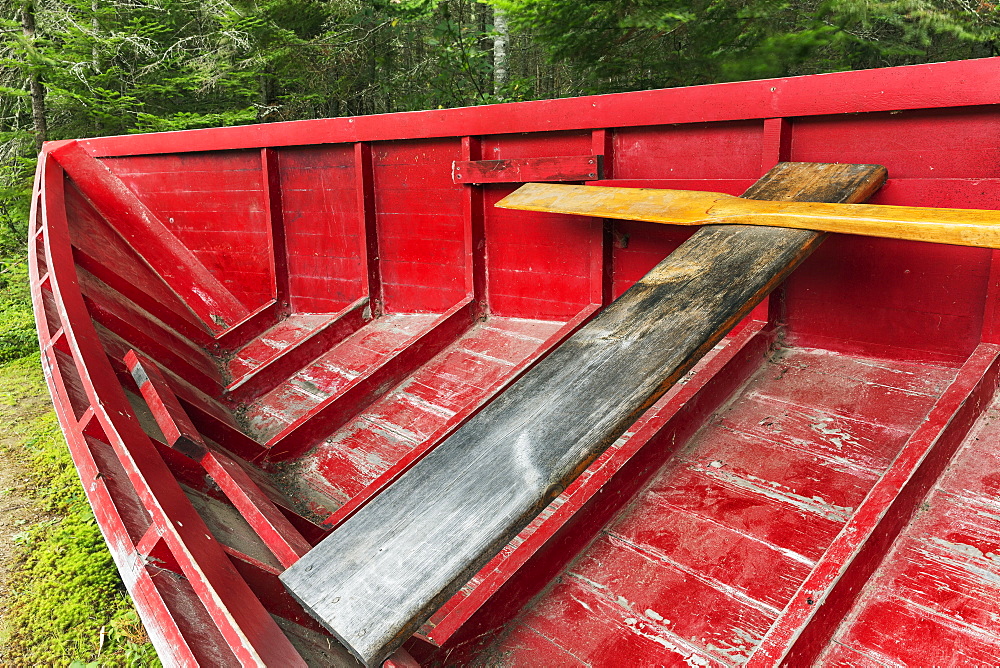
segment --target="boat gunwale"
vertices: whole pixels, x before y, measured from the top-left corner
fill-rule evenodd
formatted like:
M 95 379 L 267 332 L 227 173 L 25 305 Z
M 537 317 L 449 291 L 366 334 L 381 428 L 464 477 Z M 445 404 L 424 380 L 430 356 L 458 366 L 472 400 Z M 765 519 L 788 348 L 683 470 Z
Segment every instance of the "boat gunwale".
M 588 130 L 605 127 L 624 128 L 645 126 L 740 121 L 993 105 L 999 103 L 994 91 L 1000 89 L 1000 56 L 980 59 L 726 83 L 448 109 L 389 113 L 131 135 L 122 135 L 79 140 L 84 149 L 95 158 L 226 150 L 236 150 L 399 140 L 423 140 L 452 137 Z M 927 87 L 948 91 L 928 98 Z M 827 96 L 832 88 L 841 93 L 836 100 Z

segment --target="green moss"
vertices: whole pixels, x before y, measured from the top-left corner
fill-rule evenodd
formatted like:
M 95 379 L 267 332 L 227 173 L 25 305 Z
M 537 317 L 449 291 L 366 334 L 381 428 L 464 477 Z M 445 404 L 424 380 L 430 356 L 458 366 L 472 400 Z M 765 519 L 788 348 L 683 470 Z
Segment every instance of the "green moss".
M 144 666 L 160 665 L 121 582 L 82 489 L 53 412 L 43 408 L 48 399 L 39 364 L 38 353 L 0 365 L 0 419 L 15 438 L 4 455 L 23 457 L 35 500 L 44 518 L 17 537 L 24 547 L 11 579 L 9 599 L 0 603 L 5 606 L 7 637 L 3 639 L 6 665 L 19 666 L 56 665 Z

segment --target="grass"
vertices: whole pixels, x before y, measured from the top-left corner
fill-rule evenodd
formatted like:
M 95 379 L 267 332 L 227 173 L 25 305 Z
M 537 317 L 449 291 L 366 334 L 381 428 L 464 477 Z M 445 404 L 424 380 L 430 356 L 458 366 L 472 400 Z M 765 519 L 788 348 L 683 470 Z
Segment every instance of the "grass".
M 8 436 L 2 456 L 21 460 L 20 476 L 28 479 L 25 493 L 37 508 L 38 521 L 31 523 L 15 538 L 21 547 L 12 570 L 7 600 L 0 601 L 5 611 L 6 636 L 1 638 L 6 666 L 160 666 L 101 535 L 68 452 L 53 411 L 44 407 L 48 402 L 30 310 L 22 296 L 8 293 L 0 298 L 0 427 Z

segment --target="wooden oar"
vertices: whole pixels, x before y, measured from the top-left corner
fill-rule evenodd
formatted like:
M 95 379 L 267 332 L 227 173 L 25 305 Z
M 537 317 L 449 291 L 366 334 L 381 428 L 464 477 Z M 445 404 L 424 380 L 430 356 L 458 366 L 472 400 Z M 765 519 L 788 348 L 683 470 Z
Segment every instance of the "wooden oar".
M 736 224 L 780 227 L 1000 249 L 1000 211 L 990 210 L 934 208 L 860 204 L 839 204 L 804 202 L 750 200 L 714 192 L 528 183 L 498 202 L 495 206 L 503 208 L 583 215 L 681 225 Z

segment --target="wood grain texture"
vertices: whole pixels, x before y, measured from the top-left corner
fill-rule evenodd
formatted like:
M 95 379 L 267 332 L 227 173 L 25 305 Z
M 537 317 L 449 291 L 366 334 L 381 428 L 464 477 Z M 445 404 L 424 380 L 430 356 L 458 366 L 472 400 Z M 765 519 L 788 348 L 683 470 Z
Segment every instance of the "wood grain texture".
M 495 205 L 502 208 L 684 225 L 729 224 L 773 226 L 917 241 L 1000 249 L 1000 211 L 812 202 L 751 201 L 722 193 L 535 183 L 528 183 Z
M 819 233 L 772 228 L 704 227 L 597 317 L 281 576 L 291 593 L 367 665 L 378 665 L 512 538 L 796 266 L 823 238 Z M 862 201 L 881 185 L 886 172 L 879 166 L 782 164 L 767 174 L 746 193 L 748 197 Z
M 129 245 L 206 325 L 214 331 L 223 330 L 247 316 L 249 312 L 207 268 L 122 181 L 96 160 L 90 157 L 77 141 L 60 144 L 50 154 L 66 171 L 83 193 Z

